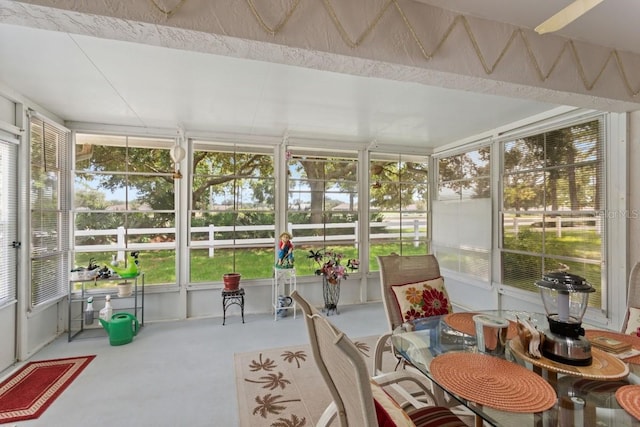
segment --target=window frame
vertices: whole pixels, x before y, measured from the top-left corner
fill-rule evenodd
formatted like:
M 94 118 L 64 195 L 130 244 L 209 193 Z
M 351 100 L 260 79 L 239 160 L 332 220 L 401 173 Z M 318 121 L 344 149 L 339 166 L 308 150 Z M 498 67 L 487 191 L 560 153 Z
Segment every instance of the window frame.
M 187 225 L 188 242 L 187 246 L 188 282 L 194 286 L 201 286 L 214 281 L 221 281 L 224 274 L 239 271 L 236 252 L 256 250 L 260 259 L 264 258 L 264 275 L 259 272 L 253 276 L 245 274 L 242 279 L 268 279 L 272 277 L 271 259 L 267 260 L 272 253 L 275 261 L 275 252 L 270 249 L 275 248 L 276 218 L 276 205 L 278 186 L 274 175 L 277 163 L 273 147 L 268 144 L 259 144 L 252 140 L 222 141 L 203 138 L 193 138 L 189 140 L 191 155 L 188 180 L 189 194 L 193 193 L 193 182 L 198 177 L 231 177 L 225 185 L 232 185 L 233 189 L 231 210 L 210 209 L 194 206 L 190 197 L 186 202 L 188 206 Z M 229 161 L 235 165 L 235 158 L 240 155 L 260 155 L 271 159 L 272 176 L 253 176 L 234 173 L 224 175 L 222 170 L 208 174 L 196 173 L 193 166 L 196 154 L 200 152 L 217 152 L 229 153 Z M 193 223 L 194 216 L 211 215 L 212 218 L 230 214 L 233 218 L 232 224 L 221 227 L 221 231 L 216 231 L 216 224 L 210 224 L 209 234 L 214 238 L 221 233 L 232 242 L 228 247 L 217 249 L 195 235 Z M 248 180 L 261 181 L 267 187 L 273 189 L 273 198 L 270 205 L 262 208 L 246 208 L 239 197 L 238 189 L 243 187 L 242 182 Z M 216 271 L 209 274 L 207 278 L 198 279 L 193 277 L 193 253 L 208 250 L 209 258 L 214 258 L 217 250 L 226 252 L 222 267 L 218 262 L 212 269 Z M 260 224 L 252 226 L 253 230 L 245 229 L 240 218 L 250 213 L 269 215 L 274 219 L 272 224 Z M 236 244 L 236 232 L 256 232 L 259 236 L 254 243 Z
M 500 293 L 509 294 L 528 299 L 527 294 L 533 300 L 540 299 L 536 290 L 527 290 L 504 283 L 503 276 L 503 253 L 515 253 L 504 248 L 505 233 L 504 228 L 505 204 L 504 200 L 505 194 L 504 182 L 505 170 L 505 153 L 504 148 L 506 143 L 563 129 L 597 120 L 600 125 L 599 138 L 601 138 L 599 150 L 602 157 L 600 161 L 598 172 L 602 181 L 601 185 L 602 193 L 599 209 L 593 209 L 594 214 L 601 215 L 609 209 L 618 207 L 617 203 L 611 204 L 609 172 L 612 163 L 611 142 L 613 140 L 610 128 L 614 113 L 608 113 L 597 111 L 580 111 L 563 116 L 559 116 L 535 125 L 505 133 L 495 140 L 495 147 L 499 154 L 499 175 L 497 179 L 497 201 L 495 225 L 497 238 L 494 246 L 496 250 L 494 261 L 496 281 L 500 284 Z M 601 265 L 600 282 L 601 288 L 600 297 L 601 301 L 599 307 L 590 306 L 588 312 L 592 318 L 602 321 L 610 316 L 611 304 L 610 305 L 611 291 L 608 285 L 610 278 L 608 266 L 611 265 L 610 234 L 610 222 L 605 217 L 601 222 L 601 229 L 600 258 L 597 262 Z M 545 164 L 542 168 L 531 168 L 542 173 L 557 166 L 549 166 Z M 566 210 L 562 214 L 577 214 L 585 211 L 576 211 Z M 545 257 L 545 252 L 535 252 L 536 256 Z M 580 261 L 572 257 L 564 257 L 570 261 Z M 553 259 L 559 256 L 551 254 Z M 545 212 L 555 212 L 544 209 Z M 617 289 L 612 292 L 617 293 Z
M 366 233 L 369 243 L 368 249 L 371 253 L 371 247 L 375 245 L 374 241 L 381 238 L 380 233 L 375 233 L 373 224 L 374 214 L 381 215 L 388 213 L 391 217 L 398 216 L 397 222 L 399 226 L 398 237 L 393 239 L 380 240 L 380 244 L 398 246 L 398 252 L 391 248 L 386 252 L 379 255 L 388 255 L 395 252 L 401 255 L 408 255 L 429 254 L 431 247 L 431 232 L 430 221 L 432 205 L 431 200 L 432 187 L 431 182 L 432 170 L 431 155 L 425 154 L 406 153 L 400 151 L 392 153 L 385 151 L 370 151 L 368 156 L 367 169 L 368 180 L 367 199 L 368 204 Z M 385 185 L 391 188 L 397 187 L 399 196 L 396 205 L 390 208 L 374 207 L 372 203 L 372 193 L 378 189 L 384 189 Z M 403 203 L 403 190 L 414 185 L 414 192 L 419 185 L 424 187 L 423 200 L 411 199 L 414 203 L 407 205 Z M 424 174 L 424 180 L 420 182 L 404 177 L 401 172 L 406 164 L 418 164 L 415 170 L 416 176 Z M 369 264 L 368 271 L 376 272 L 380 269 L 373 254 L 369 253 Z M 418 250 L 404 250 L 409 247 L 420 249 Z M 410 209 L 411 205 L 415 205 L 415 209 Z
M 310 250 L 324 254 L 326 251 L 337 252 L 344 258 L 343 265 L 352 259 L 360 260 L 362 248 L 360 237 L 362 203 L 361 199 L 360 172 L 360 151 L 356 145 L 351 149 L 329 147 L 329 143 L 321 143 L 311 146 L 303 142 L 295 141 L 285 146 L 284 157 L 284 190 L 282 194 L 284 210 L 284 229 L 279 231 L 288 231 L 293 235 L 296 257 L 296 275 L 301 276 L 313 276 L 319 265 L 309 262 L 302 262 L 300 258 L 310 254 Z M 295 195 L 307 194 L 311 198 L 314 191 L 312 183 L 322 183 L 321 197 L 322 201 L 319 209 L 313 208 L 311 199 L 309 201 L 309 209 L 291 209 L 290 202 Z M 337 201 L 335 195 L 342 192 L 338 191 L 340 182 L 352 186 L 351 193 L 353 200 L 348 209 L 336 211 L 328 208 L 327 201 Z M 324 164 L 330 163 L 332 159 L 337 159 L 345 164 L 346 170 L 350 164 L 356 165 L 352 175 L 325 176 Z M 322 177 L 308 177 L 306 170 L 298 178 L 294 177 L 297 172 L 293 169 L 296 163 L 301 166 L 302 162 L 310 163 L 310 159 L 315 159 L 315 165 L 323 166 Z M 319 215 L 323 221 L 317 223 L 305 222 L 294 223 L 292 219 L 293 215 L 304 215 L 304 211 L 310 214 L 309 221 L 315 215 Z M 355 216 L 355 222 L 326 222 L 327 217 L 347 217 L 351 215 Z M 350 224 L 353 224 L 353 234 L 346 234 Z M 337 224 L 337 227 L 327 227 L 327 224 Z M 314 235 L 312 226 L 320 232 Z M 327 230 L 336 228 L 335 233 Z M 310 187 L 303 191 L 300 187 Z M 348 176 L 354 179 L 344 179 Z
M 29 266 L 30 277 L 29 286 L 29 310 L 32 311 L 56 301 L 66 296 L 68 292 L 67 282 L 69 275 L 69 210 L 70 206 L 69 193 L 69 158 L 71 139 L 71 131 L 30 109 L 27 114 L 28 125 L 29 157 L 29 175 L 30 179 L 27 206 L 29 206 L 29 253 L 30 257 Z M 57 193 L 55 207 L 48 209 L 42 206 L 34 208 L 34 183 L 39 178 L 35 174 L 35 168 L 41 168 L 49 173 L 57 174 L 55 189 Z M 45 236 L 49 242 L 49 248 L 41 248 L 36 250 L 34 238 L 38 239 L 41 232 L 34 227 L 34 220 L 45 218 L 47 214 L 55 216 L 57 236 L 52 236 L 50 232 Z M 55 151 L 55 164 L 51 165 L 43 156 L 44 165 L 41 161 L 37 165 L 33 152 L 36 144 L 45 144 L 48 142 L 54 145 L 50 148 Z M 43 131 L 40 138 L 36 140 L 38 136 L 34 131 L 34 127 L 41 127 Z M 47 138 L 47 133 L 55 135 L 55 141 L 51 141 L 51 137 Z
M 99 129 L 78 129 L 73 132 L 73 151 L 71 157 L 71 177 L 70 186 L 73 200 L 72 205 L 70 239 L 71 243 L 70 268 L 84 265 L 88 261 L 78 262 L 78 256 L 83 259 L 94 255 L 100 257 L 94 260 L 101 267 L 110 263 L 114 254 L 119 262 L 128 258 L 128 252 L 142 250 L 140 265 L 145 274 L 145 286 L 176 288 L 176 284 L 164 282 L 154 282 L 153 270 L 145 267 L 145 253 L 153 252 L 153 256 L 164 257 L 167 251 L 174 251 L 174 265 L 177 265 L 178 251 L 177 239 L 178 219 L 178 207 L 177 197 L 179 180 L 173 178 L 173 166 L 168 152 L 177 142 L 176 137 L 159 134 L 146 134 L 133 131 L 122 132 Z M 124 192 L 124 204 L 102 209 L 93 209 L 80 206 L 77 200 L 76 181 L 79 176 L 91 176 L 107 178 L 111 176 L 126 180 L 130 177 L 153 180 L 172 179 L 174 196 L 171 201 L 174 206 L 170 209 L 153 209 L 143 204 L 137 205 L 131 202 L 136 200 L 135 196 L 130 196 L 130 187 L 127 182 L 119 192 Z M 83 215 L 107 215 L 121 218 L 122 223 L 111 236 L 116 236 L 116 244 L 78 245 L 77 238 L 81 235 L 76 228 L 78 217 Z M 78 135 L 85 135 L 88 139 L 95 138 L 97 146 L 104 147 L 113 146 L 124 150 L 127 157 L 123 165 L 107 170 L 98 170 L 78 168 L 78 163 L 83 153 L 79 149 Z M 131 168 L 128 153 L 129 148 L 140 150 L 160 150 L 165 157 L 167 170 L 151 171 L 138 171 Z M 165 233 L 152 233 L 148 229 L 128 225 L 130 219 L 152 216 L 157 214 L 173 215 L 173 227 L 164 228 Z M 174 235 L 172 240 L 139 244 L 145 240 L 154 240 L 159 234 Z M 116 287 L 116 281 L 106 281 L 101 283 L 97 291 Z M 130 234 L 129 229 L 140 229 L 138 234 Z M 177 284 L 177 266 L 174 270 Z

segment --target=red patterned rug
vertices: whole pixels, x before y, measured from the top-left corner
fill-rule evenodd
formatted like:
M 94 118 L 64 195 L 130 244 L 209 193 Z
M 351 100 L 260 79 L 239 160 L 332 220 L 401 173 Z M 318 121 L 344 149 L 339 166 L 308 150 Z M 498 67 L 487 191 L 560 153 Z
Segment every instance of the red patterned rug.
M 59 396 L 95 357 L 95 355 L 29 362 L 22 368 L 0 384 L 0 424 L 38 418 L 55 399 Z

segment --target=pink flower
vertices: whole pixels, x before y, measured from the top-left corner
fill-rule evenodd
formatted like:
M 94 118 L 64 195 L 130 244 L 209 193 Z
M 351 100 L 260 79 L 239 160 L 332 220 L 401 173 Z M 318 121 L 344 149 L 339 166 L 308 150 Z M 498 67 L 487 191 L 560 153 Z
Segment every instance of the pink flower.
M 336 283 L 340 280 L 348 277 L 347 269 L 341 264 L 341 260 L 345 257 L 343 254 L 327 250 L 323 253 L 320 251 L 315 251 L 311 250 L 308 257 L 314 260 L 320 267 L 315 271 L 315 275 L 321 275 L 326 277 L 330 283 Z M 326 259 L 326 261 L 322 261 Z

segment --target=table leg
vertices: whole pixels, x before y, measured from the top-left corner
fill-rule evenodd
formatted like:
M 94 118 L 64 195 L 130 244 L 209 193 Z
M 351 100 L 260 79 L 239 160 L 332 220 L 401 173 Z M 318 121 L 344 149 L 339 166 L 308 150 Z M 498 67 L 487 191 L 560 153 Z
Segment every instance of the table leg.
M 223 308 L 223 325 L 225 325 L 226 317 L 226 307 L 227 309 L 226 301 L 226 297 L 223 296 L 222 302 Z
M 223 292 L 222 296 L 223 312 L 223 326 L 226 322 L 226 310 L 232 305 L 237 305 L 241 308 L 242 323 L 245 324 L 244 313 L 244 305 L 245 301 L 244 294 L 244 290 L 240 289 L 239 291 L 233 292 Z

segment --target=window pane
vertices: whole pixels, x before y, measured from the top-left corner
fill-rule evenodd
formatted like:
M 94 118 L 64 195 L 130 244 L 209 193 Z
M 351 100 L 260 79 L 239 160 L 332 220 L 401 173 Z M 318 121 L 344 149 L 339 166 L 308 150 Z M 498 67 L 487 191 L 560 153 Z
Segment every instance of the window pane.
M 489 178 L 479 178 L 477 179 L 471 179 L 466 182 L 466 186 L 461 189 L 461 199 L 490 198 L 490 182 Z
M 192 188 L 190 228 L 190 283 L 221 282 L 224 274 L 234 272 L 242 273 L 242 279 L 271 278 L 275 254 L 275 187 L 273 155 L 264 153 L 264 148 L 227 144 L 216 144 L 203 141 L 194 141 Z
M 600 132 L 600 121 L 593 121 L 585 123 L 548 132 L 545 136 L 546 163 L 548 167 L 570 165 L 580 162 L 591 161 L 595 161 L 599 156 L 599 148 L 598 139 Z
M 438 173 L 438 200 L 442 201 L 453 200 L 481 198 L 486 198 L 490 197 L 490 147 L 484 147 L 477 150 L 466 152 L 465 153 L 438 159 L 439 168 Z
M 464 178 L 463 167 L 462 169 L 463 157 L 460 155 L 455 155 L 444 158 L 438 159 L 438 182 L 449 182 L 456 181 L 460 180 Z
M 503 179 L 503 201 L 504 209 L 510 211 L 526 211 L 532 209 L 541 209 L 544 204 L 544 172 L 532 172 L 512 174 L 504 174 Z
M 599 260 L 601 256 L 602 241 L 601 237 L 601 222 L 598 216 L 594 215 L 555 215 L 545 216 L 545 243 L 546 253 L 553 255 L 570 256 L 576 258 Z
M 127 163 L 126 146 L 126 137 L 122 136 L 76 134 L 76 157 L 75 170 L 98 171 L 107 169 L 114 171 L 122 171 L 126 170 Z M 106 159 L 113 160 L 112 165 L 108 167 L 105 164 Z
M 593 284 L 597 284 L 597 293 L 588 301 L 591 306 L 601 308 L 603 298 L 601 262 L 604 258 L 603 253 L 603 223 L 599 215 L 604 197 L 603 149 L 604 143 L 601 120 L 592 120 L 512 141 L 503 143 L 504 165 L 502 202 L 504 207 L 502 228 L 503 242 L 502 271 L 503 283 L 527 290 L 538 291 L 530 285 L 543 276 L 544 272 L 556 270 L 568 271 L 586 278 Z
M 503 274 L 502 283 L 516 287 L 525 290 L 538 293 L 539 289 L 535 286 L 535 282 L 541 278 L 542 264 L 542 257 L 536 255 L 532 255 L 519 253 L 513 253 L 502 251 L 502 272 Z
M 289 147 L 287 197 L 288 203 L 287 220 L 295 247 L 294 254 L 296 258 L 296 271 L 299 276 L 313 274 L 317 266 L 302 262 L 298 257 L 308 255 L 310 250 L 323 251 L 332 250 L 343 254 L 345 259 L 352 258 L 357 259 L 356 226 L 358 219 L 358 190 L 357 179 L 358 165 L 355 153 L 345 153 L 344 156 L 334 154 L 330 155 L 323 151 L 304 148 Z
M 602 185 L 601 181 L 602 177 L 598 174 L 596 165 L 592 164 L 586 166 L 561 168 L 547 172 L 546 198 L 547 204 L 551 210 L 592 211 L 599 208 L 599 197 L 598 192 Z
M 379 153 L 371 153 L 369 169 L 371 186 L 369 192 L 369 238 L 370 248 L 369 271 L 377 271 L 379 267 L 375 256 L 393 253 L 404 255 L 428 253 L 428 241 L 427 218 L 429 206 L 428 183 L 428 161 L 427 157 Z
M 503 224 L 503 248 L 507 249 L 531 252 L 541 252 L 543 247 L 542 240 L 543 236 L 542 231 L 542 222 L 543 216 L 535 214 L 521 214 L 505 213 Z
M 432 234 L 433 244 L 433 252 L 437 256 L 442 268 L 468 275 L 477 280 L 489 281 L 489 255 L 492 242 L 490 228 L 486 226 L 492 222 L 490 167 L 491 147 L 487 145 L 474 150 L 438 159 L 438 196 L 433 205 L 433 222 L 439 224 L 439 229 L 434 229 Z
M 462 178 L 468 179 L 482 177 L 490 176 L 490 151 L 489 146 L 481 149 L 467 152 L 463 155 L 461 157 Z
M 32 252 L 42 255 L 58 251 L 61 248 L 59 242 L 62 237 L 59 229 L 61 224 L 61 216 L 60 212 L 54 211 L 45 211 L 41 210 L 33 213 L 31 219 L 32 243 Z
M 489 275 L 490 255 L 488 251 L 484 251 L 455 248 L 438 245 L 435 249 L 437 255 L 440 268 L 460 272 L 472 276 L 477 279 L 485 281 L 489 281 Z
M 43 121 L 35 115 L 29 115 L 30 153 L 30 178 L 29 203 L 31 210 L 31 221 L 30 228 L 31 240 L 30 244 L 31 260 L 30 303 L 32 308 L 67 294 L 68 262 L 68 242 L 69 206 L 65 191 L 60 191 L 68 185 L 68 175 L 63 168 L 67 163 L 65 159 L 69 150 L 69 133 L 51 123 Z
M 589 294 L 589 306 L 594 307 L 601 307 L 602 299 L 602 272 L 600 263 L 587 262 L 583 261 L 571 261 L 564 259 L 546 257 L 544 260 L 544 267 L 545 271 L 560 269 L 569 271 L 573 274 L 576 274 L 586 279 L 597 291 Z
M 513 141 L 505 142 L 503 146 L 504 164 L 504 173 L 512 173 L 520 171 L 526 171 L 540 168 L 544 166 L 544 140 L 542 136 L 539 135 Z
M 178 181 L 173 179 L 174 166 L 169 155 L 169 150 L 175 143 L 175 139 L 87 134 L 76 134 L 76 169 L 74 179 L 74 240 L 77 263 L 88 262 L 89 258 L 94 258 L 103 265 L 110 264 L 113 253 L 124 261 L 125 254 L 133 250 L 139 250 L 140 267 L 145 271 L 145 285 L 162 284 L 175 284 L 175 186 Z M 143 267 L 143 259 L 155 263 L 153 271 Z M 105 282 L 104 287 L 113 285 Z
M 461 200 L 461 190 L 457 183 L 449 182 L 444 183 L 438 183 L 438 200 L 442 201 L 457 200 Z
M 77 133 L 76 138 L 75 169 L 79 171 L 96 172 L 100 171 L 123 172 L 146 172 L 155 173 L 160 172 L 168 173 L 173 170 L 173 164 L 169 155 L 169 149 L 174 145 L 174 140 L 165 138 L 152 138 L 124 136 L 87 134 Z

